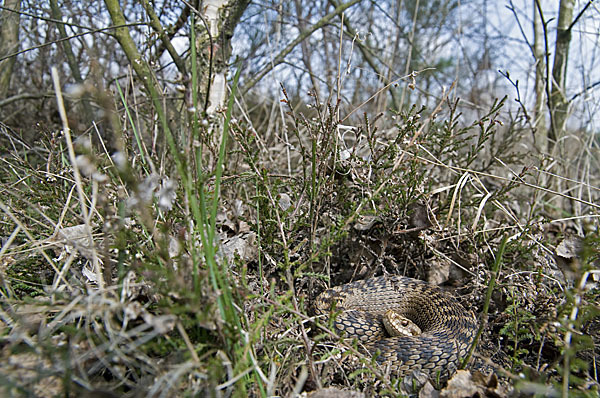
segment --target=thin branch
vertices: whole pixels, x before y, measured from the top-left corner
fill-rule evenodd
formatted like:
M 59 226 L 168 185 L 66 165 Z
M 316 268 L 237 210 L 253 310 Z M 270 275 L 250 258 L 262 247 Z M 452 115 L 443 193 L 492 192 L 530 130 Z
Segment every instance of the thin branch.
M 16 13 L 20 15 L 48 22 L 65 25 L 75 27 L 82 29 L 90 30 L 91 28 L 89 26 L 85 26 L 78 24 L 70 22 L 63 21 L 59 19 L 51 18 L 46 17 L 33 14 L 23 11 L 16 11 L 12 9 L 0 5 L 0 9 L 3 10 Z
M 118 25 L 114 25 L 107 27 L 96 29 L 91 30 L 55 40 L 50 42 L 45 43 L 12 53 L 2 57 L 0 57 L 0 61 L 34 50 L 42 48 L 68 40 L 75 38 L 81 37 L 90 34 L 99 33 L 103 33 L 106 31 L 119 29 L 124 27 L 137 26 L 142 26 L 148 24 L 144 22 L 137 22 L 135 23 L 129 23 Z M 55 22 L 60 24 L 60 21 Z M 112 32 L 107 34 L 112 35 Z
M 77 84 L 82 85 L 83 81 L 82 73 L 70 42 L 69 40 L 62 41 L 62 47 L 64 52 L 70 69 L 74 79 Z M 89 100 L 89 93 L 84 93 L 82 100 L 83 115 L 85 120 L 88 121 L 92 120 L 92 111 Z M 57 0 L 50 0 L 51 11 L 54 18 L 58 20 L 62 20 L 63 16 Z M 61 38 L 67 38 L 68 36 L 64 24 L 56 23 L 56 26 Z
M 569 32 L 569 35 L 574 26 L 582 16 L 587 9 L 593 2 L 593 0 L 590 0 L 583 8 L 579 13 L 574 19 L 568 28 L 567 28 L 566 32 Z
M 534 59 L 536 59 L 534 47 L 533 46 L 529 41 L 521 23 L 514 5 L 512 0 L 510 0 L 508 5 L 505 7 L 508 9 L 513 13 L 515 21 L 516 21 L 520 32 L 523 39 L 532 53 Z
M 347 9 L 360 1 L 361 0 L 351 0 L 349 2 L 339 6 L 333 11 L 305 31 L 300 33 L 297 38 L 285 47 L 271 62 L 267 64 L 245 85 L 244 90 L 245 94 L 253 87 L 267 74 L 276 66 L 282 63 L 287 55 L 301 42 L 306 39 L 316 31 L 326 25 L 335 17 L 343 12 Z
M 45 98 L 52 97 L 53 93 L 40 94 L 38 93 L 22 93 L 0 100 L 0 108 L 10 104 L 17 101 L 30 99 Z
M 169 53 L 179 72 L 185 76 L 187 74 L 185 64 L 183 60 L 179 56 L 177 52 L 172 44 L 161 23 L 153 8 L 150 4 L 148 0 L 142 0 L 142 4 L 146 12 L 150 19 L 150 25 L 157 33 L 162 43 L 165 47 Z
M 210 32 L 210 29 L 206 20 L 202 14 L 186 0 L 182 0 L 184 4 L 186 4 L 194 14 L 198 16 L 202 21 L 209 39 L 210 51 L 208 52 L 209 58 L 209 67 L 208 74 L 203 113 L 206 115 L 209 103 L 209 99 L 211 87 L 213 71 L 213 53 L 214 45 L 213 38 Z M 194 47 L 197 43 L 191 43 Z
M 597 81 L 590 85 L 589 85 L 583 89 L 583 90 L 576 94 L 572 96 L 569 102 L 571 102 L 581 95 L 585 94 L 588 91 L 594 88 L 599 85 L 600 85 L 600 81 Z
M 551 86 L 550 63 L 550 59 L 547 24 L 553 19 L 545 21 L 541 5 L 539 0 L 535 0 L 537 12 L 539 13 L 540 19 L 544 33 L 545 58 L 545 64 L 546 74 L 545 78 L 546 82 L 545 86 L 546 92 L 546 101 L 549 112 L 550 122 L 550 130 L 548 133 L 548 150 L 552 147 L 557 136 L 555 125 L 554 113 L 552 111 Z
M 177 20 L 173 25 L 173 26 L 167 29 L 167 37 L 169 41 L 173 39 L 177 33 L 187 22 L 189 18 L 190 12 L 190 6 L 186 7 L 182 7 L 182 11 Z M 157 60 L 161 57 L 163 52 L 166 50 L 164 43 L 165 42 L 161 42 L 157 50 L 155 55 Z M 198 7 L 198 0 L 194 0 L 194 7 Z
M 390 86 L 390 81 L 384 76 L 383 72 L 380 71 L 379 67 L 375 61 L 374 56 L 372 49 L 375 48 L 366 38 L 367 42 L 365 45 L 361 40 L 356 40 L 356 44 L 359 49 L 365 60 L 373 70 L 377 76 L 381 78 L 386 86 Z M 353 38 L 357 36 L 357 32 L 352 26 L 348 18 L 344 18 L 343 23 L 346 29 L 348 35 Z M 393 100 L 395 106 L 399 103 L 395 90 L 389 90 Z M 339 7 L 338 3 L 334 0 L 329 0 L 329 3 L 336 7 Z

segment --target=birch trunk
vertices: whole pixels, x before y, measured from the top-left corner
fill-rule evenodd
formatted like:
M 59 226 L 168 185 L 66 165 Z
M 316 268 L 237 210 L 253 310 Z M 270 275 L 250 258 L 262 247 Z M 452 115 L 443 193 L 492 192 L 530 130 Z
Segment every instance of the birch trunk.
M 544 76 L 546 68 L 544 45 L 544 40 L 542 23 L 540 14 L 537 8 L 537 0 L 532 0 L 534 16 L 533 20 L 534 42 L 533 50 L 535 59 L 535 104 L 533 125 L 536 130 L 535 138 L 537 147 L 540 153 L 547 153 L 548 147 L 548 138 L 546 128 L 544 107 L 545 109 L 546 89 Z
M 549 134 L 549 150 L 554 144 L 564 133 L 565 125 L 567 117 L 568 103 L 565 92 L 568 57 L 571 38 L 571 32 L 570 27 L 573 17 L 573 11 L 575 0 L 560 0 L 559 14 L 555 47 L 555 54 L 552 72 L 552 86 L 550 96 L 552 124 Z
M 205 69 L 207 73 L 202 80 L 210 79 L 210 86 L 207 97 L 209 102 L 204 106 L 208 115 L 214 114 L 217 110 L 223 107 L 227 96 L 226 87 L 226 78 L 229 67 L 229 61 L 232 51 L 231 39 L 235 28 L 242 14 L 249 4 L 250 0 L 210 0 L 202 3 L 204 18 L 208 25 L 208 33 L 202 21 L 197 21 L 197 31 L 205 34 L 199 34 L 196 43 L 199 55 L 205 65 L 212 62 L 209 68 Z M 204 83 L 201 87 L 208 87 Z

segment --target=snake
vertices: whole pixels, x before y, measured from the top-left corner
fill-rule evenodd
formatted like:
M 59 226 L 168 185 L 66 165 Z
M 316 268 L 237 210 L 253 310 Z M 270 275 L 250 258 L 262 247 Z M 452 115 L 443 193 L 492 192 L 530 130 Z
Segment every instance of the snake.
M 357 281 L 327 289 L 315 299 L 315 307 L 317 314 L 321 315 L 337 329 L 344 337 L 358 340 L 360 347 L 364 347 L 386 371 L 399 377 L 404 377 L 417 370 L 437 380 L 447 380 L 459 367 L 462 361 L 466 356 L 476 334 L 478 325 L 473 312 L 465 309 L 456 298 L 438 288 L 423 281 L 396 275 L 386 275 Z M 392 324 L 398 324 L 408 330 L 395 332 Z

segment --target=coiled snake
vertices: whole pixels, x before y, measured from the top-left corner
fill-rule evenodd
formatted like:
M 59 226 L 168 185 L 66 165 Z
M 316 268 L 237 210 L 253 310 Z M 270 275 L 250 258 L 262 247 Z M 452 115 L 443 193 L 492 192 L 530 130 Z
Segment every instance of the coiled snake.
M 466 355 L 476 333 L 477 323 L 472 312 L 464 309 L 458 301 L 438 288 L 422 281 L 400 276 L 388 275 L 355 282 L 328 289 L 317 297 L 315 305 L 317 313 L 328 316 L 332 308 L 339 312 L 334 320 L 334 326 L 347 337 L 358 339 L 376 358 L 377 362 L 396 375 L 401 377 L 417 369 L 440 379 L 447 379 L 457 368 L 460 362 Z M 384 326 L 385 319 L 394 312 L 408 319 L 407 326 L 413 323 L 417 326 L 417 335 L 391 336 Z

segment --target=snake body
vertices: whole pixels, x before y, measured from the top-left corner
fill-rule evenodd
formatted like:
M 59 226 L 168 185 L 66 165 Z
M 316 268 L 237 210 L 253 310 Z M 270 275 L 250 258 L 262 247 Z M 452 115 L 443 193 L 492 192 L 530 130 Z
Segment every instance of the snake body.
M 473 313 L 467 310 L 453 297 L 426 282 L 405 277 L 388 275 L 354 282 L 329 289 L 317 296 L 315 306 L 318 313 L 329 317 L 332 307 L 337 313 L 333 322 L 336 329 L 346 337 L 358 339 L 367 350 L 376 357 L 377 362 L 397 376 L 402 377 L 414 370 L 420 370 L 435 378 L 446 379 L 458 368 L 460 360 L 465 357 L 476 333 L 477 323 Z M 389 310 L 409 319 L 421 329 L 421 334 L 414 336 L 390 336 L 383 325 L 383 318 Z

